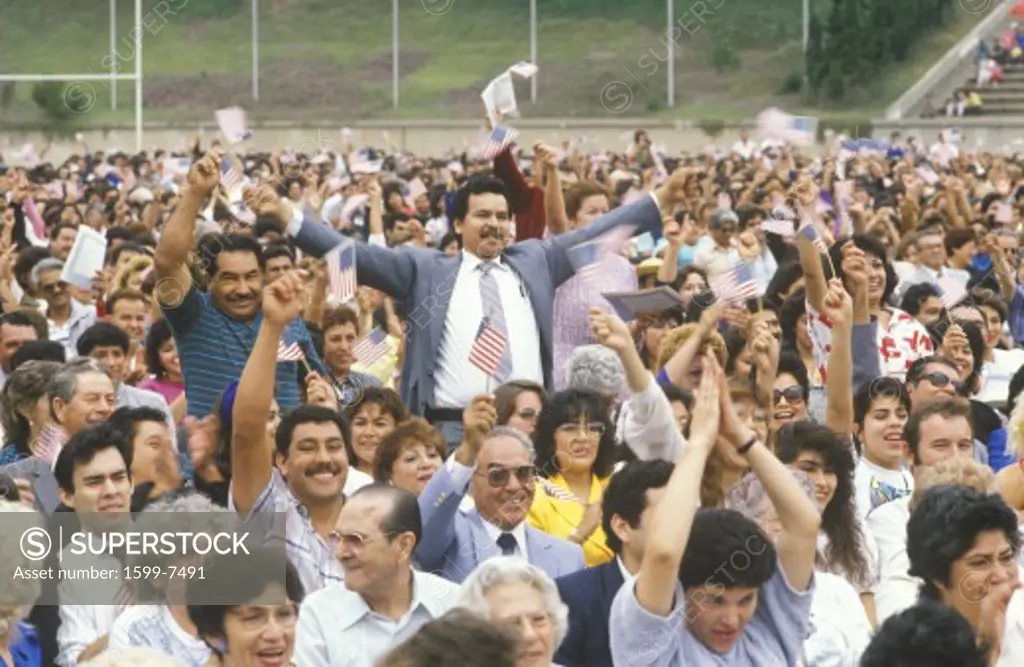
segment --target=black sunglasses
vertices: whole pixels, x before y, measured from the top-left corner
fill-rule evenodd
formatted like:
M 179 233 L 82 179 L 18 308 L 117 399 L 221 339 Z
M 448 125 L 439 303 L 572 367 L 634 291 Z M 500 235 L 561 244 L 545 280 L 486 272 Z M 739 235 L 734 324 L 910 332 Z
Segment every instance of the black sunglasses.
M 524 486 L 534 483 L 536 474 L 536 467 L 532 465 L 525 465 L 512 468 L 497 467 L 491 468 L 484 472 L 477 472 L 478 475 L 486 477 L 489 485 L 494 488 L 502 488 L 506 486 L 510 478 L 511 474 L 515 474 L 517 481 Z
M 963 387 L 963 383 L 959 380 L 951 378 L 946 374 L 939 372 L 933 372 L 933 373 L 922 375 L 921 379 L 927 380 L 934 386 L 939 389 L 944 388 L 948 384 L 952 383 L 955 392 L 959 393 Z
M 786 398 L 787 402 L 791 404 L 804 401 L 804 395 L 802 387 L 795 385 L 781 390 L 777 389 L 773 390 L 773 401 L 776 405 L 784 397 Z

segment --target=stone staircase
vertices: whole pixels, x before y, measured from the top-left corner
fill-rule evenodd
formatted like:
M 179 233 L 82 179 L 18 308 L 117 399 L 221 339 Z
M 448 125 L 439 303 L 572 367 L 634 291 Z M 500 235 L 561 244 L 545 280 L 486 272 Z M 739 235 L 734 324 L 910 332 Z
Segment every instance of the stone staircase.
M 1003 69 L 1003 82 L 997 86 L 990 86 L 980 90 L 984 106 L 983 111 L 983 116 L 1024 116 L 1024 64 L 1007 64 Z

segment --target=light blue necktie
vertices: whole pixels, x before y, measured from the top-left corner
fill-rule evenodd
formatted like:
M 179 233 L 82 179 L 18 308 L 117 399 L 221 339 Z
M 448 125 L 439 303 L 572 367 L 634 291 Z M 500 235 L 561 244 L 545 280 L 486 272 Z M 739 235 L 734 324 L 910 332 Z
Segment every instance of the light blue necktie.
M 481 272 L 480 285 L 481 296 L 484 316 L 492 327 L 499 331 L 505 336 L 506 342 L 503 354 L 497 370 L 497 380 L 502 382 L 508 379 L 512 373 L 512 363 L 509 338 L 509 333 L 506 323 L 498 286 L 492 271 L 498 267 L 494 261 L 484 261 L 478 266 Z

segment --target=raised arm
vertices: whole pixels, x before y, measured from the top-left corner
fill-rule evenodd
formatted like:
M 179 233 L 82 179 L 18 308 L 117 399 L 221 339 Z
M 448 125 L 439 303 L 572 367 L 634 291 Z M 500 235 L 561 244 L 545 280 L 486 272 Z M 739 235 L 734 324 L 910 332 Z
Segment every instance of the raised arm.
M 192 281 L 188 266 L 188 256 L 193 244 L 196 220 L 207 199 L 220 182 L 220 168 L 218 156 L 208 153 L 192 165 L 188 174 L 188 182 L 173 213 L 161 232 L 155 254 L 154 267 L 157 280 L 156 296 L 162 305 L 175 306 L 183 293 L 188 291 Z
M 808 237 L 802 234 L 797 234 L 797 243 L 801 267 L 804 271 L 807 300 L 815 310 L 820 311 L 823 297 L 827 288 L 825 273 L 820 251 Z M 803 182 L 794 187 L 793 191 L 798 203 L 798 212 L 801 228 L 808 225 L 816 226 L 818 217 L 814 209 L 817 193 L 816 187 L 811 182 Z
M 757 441 L 755 433 L 743 424 L 736 412 L 723 379 L 718 390 L 721 407 L 721 435 L 737 450 L 749 446 L 744 455 L 750 466 L 759 479 L 778 514 L 782 527 L 782 532 L 776 543 L 779 559 L 789 584 L 797 591 L 805 591 L 811 583 L 820 525 L 820 516 L 816 507 L 784 464 L 762 443 Z M 695 418 L 701 414 L 695 410 Z
M 546 179 L 544 190 L 545 215 L 548 228 L 552 234 L 560 234 L 567 230 L 569 226 L 566 212 L 561 180 L 554 149 L 538 141 L 534 146 L 534 169 L 543 174 Z
M 249 512 L 271 479 L 273 464 L 272 448 L 266 441 L 266 423 L 274 393 L 278 345 L 288 323 L 300 315 L 305 301 L 306 282 L 300 272 L 290 272 L 265 288 L 262 307 L 264 318 L 239 383 L 232 415 L 233 436 L 231 444 L 232 482 L 232 496 L 236 510 L 243 514 Z
M 851 389 L 852 385 L 852 342 L 853 308 L 852 300 L 839 279 L 833 278 L 829 283 L 829 287 L 822 304 L 822 314 L 832 324 L 831 333 L 831 350 L 828 357 L 826 384 L 827 404 L 826 402 L 825 425 L 839 435 L 851 435 L 853 428 L 853 410 Z
M 682 243 L 682 231 L 681 226 L 672 216 L 663 220 L 663 234 L 667 244 L 663 250 L 662 262 L 657 274 L 657 282 L 669 285 L 674 284 L 678 276 L 678 257 Z
M 689 445 L 679 458 L 665 490 L 662 501 L 657 504 L 650 521 L 649 539 L 635 586 L 636 598 L 640 605 L 652 614 L 667 616 L 672 610 L 679 570 L 689 539 L 695 515 L 700 503 L 699 494 L 700 484 L 709 453 L 713 446 L 719 427 L 719 402 L 716 396 L 721 371 L 713 355 L 707 354 L 702 380 L 696 396 Z
M 697 330 L 689 337 L 683 343 L 659 371 L 658 376 L 679 387 L 685 386 L 684 379 L 689 372 L 692 365 L 705 338 L 716 328 L 725 308 L 725 304 L 717 302 L 703 311 L 697 325 Z

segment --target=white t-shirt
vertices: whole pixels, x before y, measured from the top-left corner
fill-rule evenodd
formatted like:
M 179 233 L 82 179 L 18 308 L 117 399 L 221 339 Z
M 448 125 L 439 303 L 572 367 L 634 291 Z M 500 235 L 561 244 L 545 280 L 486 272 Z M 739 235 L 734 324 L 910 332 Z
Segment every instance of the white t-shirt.
M 875 508 L 886 503 L 912 494 L 914 487 L 913 477 L 908 469 L 892 470 L 878 466 L 861 457 L 856 465 L 854 482 L 856 506 L 858 517 L 862 520 Z

